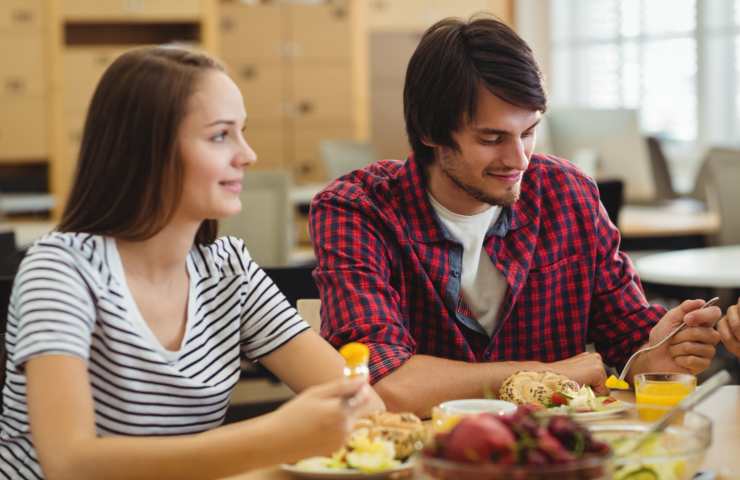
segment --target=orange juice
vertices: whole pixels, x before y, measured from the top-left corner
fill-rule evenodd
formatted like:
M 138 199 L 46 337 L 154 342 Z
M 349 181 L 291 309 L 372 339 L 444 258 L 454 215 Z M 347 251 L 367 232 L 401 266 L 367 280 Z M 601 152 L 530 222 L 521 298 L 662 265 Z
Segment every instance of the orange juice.
M 655 421 L 661 418 L 665 414 L 668 409 L 677 404 L 684 398 L 694 390 L 696 384 L 677 381 L 648 381 L 644 383 L 636 386 L 636 400 L 637 408 L 640 419 L 647 421 Z

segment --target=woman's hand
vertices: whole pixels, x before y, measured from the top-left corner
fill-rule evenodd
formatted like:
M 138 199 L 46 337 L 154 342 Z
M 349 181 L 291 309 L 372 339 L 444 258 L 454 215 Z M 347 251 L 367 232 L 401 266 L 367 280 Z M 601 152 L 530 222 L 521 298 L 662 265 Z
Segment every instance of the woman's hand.
M 368 411 L 372 396 L 370 386 L 363 380 L 351 380 L 341 379 L 332 382 L 308 388 L 274 412 L 282 430 L 289 433 L 293 441 L 294 449 L 292 448 L 287 460 L 296 461 L 306 457 L 321 455 L 329 455 L 343 445 L 353 425 L 358 418 Z

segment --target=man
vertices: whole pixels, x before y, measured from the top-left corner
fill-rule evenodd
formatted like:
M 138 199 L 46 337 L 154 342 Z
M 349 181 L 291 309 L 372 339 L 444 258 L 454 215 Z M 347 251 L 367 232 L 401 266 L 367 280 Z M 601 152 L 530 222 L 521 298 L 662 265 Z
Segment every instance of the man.
M 702 300 L 688 301 L 670 311 L 647 304 L 631 262 L 619 250 L 619 235 L 600 204 L 595 183 L 566 161 L 533 153 L 536 126 L 547 106 L 542 77 L 529 47 L 505 24 L 485 17 L 467 22 L 447 18 L 428 29 L 408 64 L 404 94 L 405 120 L 413 154 L 405 162 L 381 161 L 339 179 L 314 198 L 309 220 L 318 263 L 314 273 L 322 301 L 322 332 L 336 347 L 352 340 L 366 343 L 371 349 L 370 376 L 389 409 L 427 414 L 433 405 L 452 398 L 479 397 L 487 388 L 496 391 L 505 378 L 519 370 L 552 370 L 601 390 L 605 379 L 602 355 L 608 364 L 620 367 L 631 353 L 662 338 L 684 319 L 690 324 L 666 346 L 638 358 L 629 374 L 650 370 L 702 371 L 712 358 L 719 334 L 708 327 L 721 316 L 718 308 L 699 310 Z M 584 353 L 591 341 L 600 353 Z

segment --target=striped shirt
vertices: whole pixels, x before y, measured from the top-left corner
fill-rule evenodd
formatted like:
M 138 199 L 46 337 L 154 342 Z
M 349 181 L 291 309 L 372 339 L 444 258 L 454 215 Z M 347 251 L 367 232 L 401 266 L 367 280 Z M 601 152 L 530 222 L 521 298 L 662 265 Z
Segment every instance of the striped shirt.
M 10 300 L 6 340 L 8 359 L 6 365 L 7 377 L 3 392 L 3 413 L 0 419 L 0 478 L 41 479 L 43 475 L 30 436 L 27 412 L 25 362 L 33 356 L 59 354 L 82 358 L 86 362 L 94 400 L 96 427 L 98 436 L 124 435 L 135 436 L 179 435 L 201 432 L 219 426 L 223 421 L 232 391 L 239 378 L 241 355 L 253 361 L 273 351 L 309 327 L 289 304 L 270 279 L 251 259 L 241 240 L 223 236 L 212 244 L 193 247 L 187 259 L 190 288 L 186 328 L 180 348 L 176 351 L 166 350 L 142 318 L 127 286 L 114 239 L 93 235 L 54 232 L 39 240 L 28 252 L 18 272 Z

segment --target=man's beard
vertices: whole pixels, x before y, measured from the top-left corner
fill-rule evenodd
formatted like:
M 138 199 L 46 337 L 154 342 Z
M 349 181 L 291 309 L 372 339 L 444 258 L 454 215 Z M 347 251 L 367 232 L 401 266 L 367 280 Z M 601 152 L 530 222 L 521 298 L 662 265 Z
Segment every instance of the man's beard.
M 520 188 L 519 184 L 512 187 L 512 189 L 499 196 L 493 196 L 472 185 L 466 183 L 461 179 L 455 175 L 454 171 L 447 166 L 445 162 L 441 162 L 441 170 L 452 182 L 469 195 L 477 200 L 493 206 L 499 206 L 506 207 L 510 206 L 516 202 L 520 195 Z

